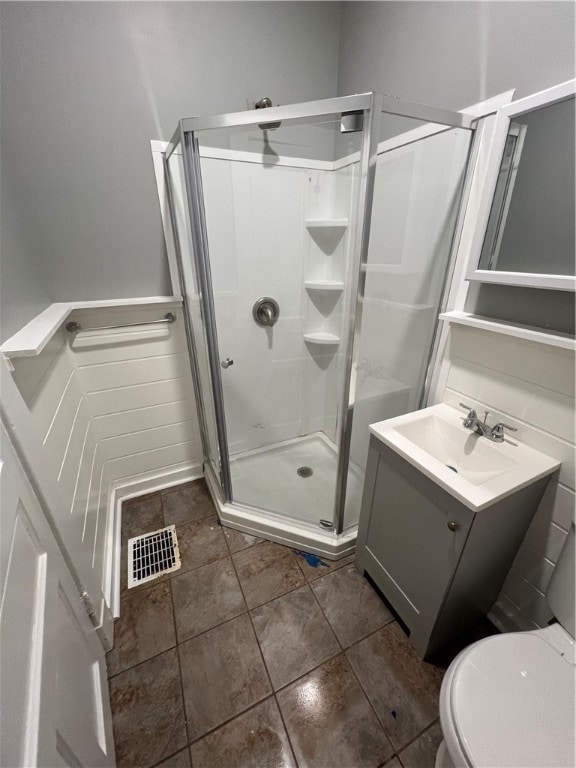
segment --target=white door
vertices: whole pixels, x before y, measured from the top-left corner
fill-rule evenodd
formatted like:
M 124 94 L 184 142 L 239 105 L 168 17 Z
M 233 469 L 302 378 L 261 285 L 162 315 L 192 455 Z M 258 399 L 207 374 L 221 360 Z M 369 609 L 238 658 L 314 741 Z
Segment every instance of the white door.
M 104 768 L 115 764 L 104 651 L 28 480 L 4 429 L 0 426 L 0 765 L 6 768 L 28 767 L 53 768 L 61 766 Z

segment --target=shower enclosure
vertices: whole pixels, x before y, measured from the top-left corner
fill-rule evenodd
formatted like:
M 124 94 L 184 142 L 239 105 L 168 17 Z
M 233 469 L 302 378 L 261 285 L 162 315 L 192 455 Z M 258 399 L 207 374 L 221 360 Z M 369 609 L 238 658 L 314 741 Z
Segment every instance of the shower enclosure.
M 187 328 L 203 440 L 205 474 L 223 522 L 248 533 L 265 536 L 328 557 L 342 556 L 354 547 L 369 439 L 368 424 L 421 407 L 469 155 L 473 119 L 465 115 L 412 104 L 370 93 L 282 107 L 182 120 L 164 155 L 165 181 L 187 321 Z

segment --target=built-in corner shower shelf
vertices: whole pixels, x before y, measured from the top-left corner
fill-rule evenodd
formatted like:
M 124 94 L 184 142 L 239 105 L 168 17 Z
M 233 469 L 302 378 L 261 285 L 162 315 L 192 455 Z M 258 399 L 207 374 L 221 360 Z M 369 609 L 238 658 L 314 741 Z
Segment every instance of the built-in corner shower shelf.
M 323 291 L 340 292 L 344 289 L 344 283 L 340 281 L 328 280 L 306 280 L 304 284 L 307 290 Z
M 325 332 L 316 332 L 314 333 L 305 333 L 303 337 L 305 342 L 318 345 L 333 346 L 340 344 L 340 338 L 333 334 Z
M 307 229 L 340 230 L 345 230 L 348 226 L 348 218 L 335 218 L 333 219 L 308 219 L 305 223 Z

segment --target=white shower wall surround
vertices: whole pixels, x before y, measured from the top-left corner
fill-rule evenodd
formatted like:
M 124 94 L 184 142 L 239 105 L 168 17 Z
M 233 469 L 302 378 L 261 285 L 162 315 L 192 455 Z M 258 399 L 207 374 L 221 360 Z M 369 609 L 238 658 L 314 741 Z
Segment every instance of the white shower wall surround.
M 324 293 L 305 289 L 305 280 L 345 280 L 349 239 L 346 232 L 334 243 L 305 226 L 310 219 L 350 218 L 350 168 L 332 171 L 315 168 L 281 167 L 224 159 L 202 158 L 202 169 L 212 276 L 221 356 L 233 358 L 235 364 L 222 374 L 230 452 L 236 454 L 319 430 L 335 440 L 339 348 L 308 347 L 304 340 L 305 332 L 328 332 L 341 336 L 341 292 Z M 252 315 L 253 303 L 262 296 L 272 296 L 280 305 L 280 320 L 269 329 L 256 324 Z
M 358 165 L 358 154 L 330 161 L 279 156 L 274 163 L 263 164 L 262 153 L 202 147 L 200 151 L 210 255 L 221 357 L 234 359 L 234 365 L 222 373 L 230 450 L 232 456 L 319 430 L 335 441 L 337 429 L 340 354 L 338 345 L 324 347 L 304 341 L 304 334 L 323 332 L 342 337 L 342 304 L 347 290 L 356 290 L 347 281 L 354 214 L 351 204 Z M 351 456 L 363 468 L 367 447 L 367 424 L 417 407 L 426 367 L 424 359 L 433 332 L 438 300 L 450 247 L 449 237 L 469 142 L 463 132 L 427 127 L 379 143 L 375 191 L 363 313 L 362 338 Z M 257 326 L 252 317 L 252 304 L 262 295 L 271 295 L 280 303 L 280 319 L 271 330 Z M 152 142 L 162 202 L 162 178 L 158 164 L 164 143 Z M 322 281 L 343 282 L 343 290 L 319 290 L 315 285 Z M 180 222 L 186 215 L 182 199 L 174 201 Z M 322 227 L 331 221 L 342 223 L 341 229 Z
M 14 370 L 11 374 L 2 362 L 3 399 L 16 439 L 33 469 L 34 476 L 52 516 L 55 527 L 96 610 L 105 637 L 111 638 L 111 621 L 115 606 L 117 551 L 114 546 L 120 498 L 191 479 L 202 475 L 202 453 L 180 300 L 166 301 L 161 305 L 79 310 L 70 315 L 84 327 L 156 320 L 169 310 L 176 315 L 176 322 L 164 325 L 81 333 L 74 337 L 62 327 L 37 356 L 12 358 Z

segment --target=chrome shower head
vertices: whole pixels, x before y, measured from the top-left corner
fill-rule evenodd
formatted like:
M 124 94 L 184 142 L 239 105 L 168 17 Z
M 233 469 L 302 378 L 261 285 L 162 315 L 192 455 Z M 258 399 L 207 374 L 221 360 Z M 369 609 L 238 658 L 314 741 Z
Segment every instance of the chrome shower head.
M 256 102 L 255 103 L 255 109 L 263 109 L 272 107 L 272 100 L 268 97 L 264 97 Z M 258 127 L 262 130 L 274 130 L 281 126 L 281 122 L 279 121 L 275 122 L 259 124 Z

